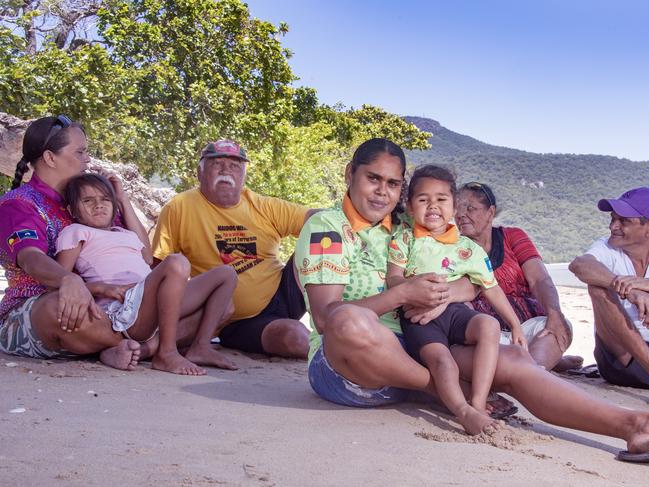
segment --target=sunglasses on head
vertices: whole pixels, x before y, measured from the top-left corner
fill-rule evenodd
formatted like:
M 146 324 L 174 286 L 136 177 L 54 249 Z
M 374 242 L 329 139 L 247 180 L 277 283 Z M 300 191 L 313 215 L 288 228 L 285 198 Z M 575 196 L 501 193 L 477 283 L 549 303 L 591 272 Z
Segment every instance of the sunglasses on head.
M 48 143 L 55 133 L 64 128 L 70 127 L 73 123 L 71 119 L 65 115 L 58 115 L 55 120 L 43 145 L 46 149 Z
M 481 183 L 477 182 L 469 182 L 464 185 L 464 187 L 473 190 L 480 190 L 486 197 L 490 206 L 496 206 L 494 199 L 495 199 L 491 190 L 485 185 Z

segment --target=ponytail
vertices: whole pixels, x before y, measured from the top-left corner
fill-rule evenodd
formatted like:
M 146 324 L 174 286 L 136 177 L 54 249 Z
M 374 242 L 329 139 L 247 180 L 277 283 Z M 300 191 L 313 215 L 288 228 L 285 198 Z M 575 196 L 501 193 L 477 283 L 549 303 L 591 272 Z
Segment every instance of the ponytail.
M 15 176 L 12 182 L 11 190 L 18 188 L 21 184 L 24 175 L 28 170 L 29 161 L 23 157 L 17 164 L 15 172 Z

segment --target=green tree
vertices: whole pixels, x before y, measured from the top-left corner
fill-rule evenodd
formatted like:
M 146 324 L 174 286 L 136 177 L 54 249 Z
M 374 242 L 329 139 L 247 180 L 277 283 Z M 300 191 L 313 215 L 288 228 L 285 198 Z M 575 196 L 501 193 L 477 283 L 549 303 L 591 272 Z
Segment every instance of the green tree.
M 249 148 L 254 161 L 250 167 L 249 184 L 262 192 L 311 205 L 326 206 L 342 194 L 342 170 L 356 145 L 370 136 L 388 137 L 408 148 L 427 148 L 427 134 L 382 109 L 365 105 L 358 109 L 321 105 L 313 88 L 291 86 L 296 79 L 289 66 L 290 52 L 280 44 L 287 27 L 251 18 L 247 6 L 239 0 L 52 0 L 46 4 L 38 0 L 0 0 L 0 19 L 24 31 L 0 27 L 0 109 L 26 119 L 49 113 L 66 113 L 85 124 L 93 153 L 100 158 L 136 163 L 146 175 L 156 174 L 175 181 L 180 189 L 193 184 L 198 153 L 206 141 L 223 137 L 234 138 Z M 97 28 L 94 38 L 84 37 L 83 23 L 95 19 Z M 44 26 L 53 26 L 50 34 Z

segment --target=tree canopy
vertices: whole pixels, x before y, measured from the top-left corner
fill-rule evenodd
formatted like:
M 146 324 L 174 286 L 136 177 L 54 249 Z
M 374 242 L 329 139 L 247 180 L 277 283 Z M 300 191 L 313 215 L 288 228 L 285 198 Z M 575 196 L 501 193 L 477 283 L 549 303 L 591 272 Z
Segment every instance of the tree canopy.
M 342 167 L 356 144 L 371 136 L 387 137 L 409 149 L 426 149 L 428 135 L 395 115 L 366 104 L 358 109 L 320 104 L 314 88 L 292 86 L 297 79 L 289 65 L 291 54 L 280 42 L 289 29 L 286 24 L 275 25 L 251 16 L 247 6 L 239 0 L 0 0 L 0 110 L 22 118 L 33 118 L 49 114 L 65 113 L 85 124 L 93 152 L 97 157 L 135 163 L 147 177 L 155 174 L 174 182 L 179 189 L 192 185 L 199 151 L 207 141 L 225 137 L 239 141 L 249 149 L 252 161 L 248 185 L 266 194 L 279 196 L 308 205 L 328 205 L 342 190 Z

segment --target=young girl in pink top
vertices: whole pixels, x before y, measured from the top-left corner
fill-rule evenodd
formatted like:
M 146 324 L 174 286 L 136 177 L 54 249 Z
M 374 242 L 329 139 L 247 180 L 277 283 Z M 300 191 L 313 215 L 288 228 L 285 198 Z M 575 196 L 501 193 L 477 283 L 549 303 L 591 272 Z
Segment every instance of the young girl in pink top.
M 189 281 L 190 264 L 181 254 L 170 255 L 152 271 L 148 265 L 153 261 L 148 236 L 134 214 L 124 215 L 127 229 L 112 225 L 118 208 L 116 192 L 122 192 L 121 182 L 115 174 L 106 178 L 97 174 L 86 173 L 72 178 L 66 186 L 65 199 L 75 223 L 65 228 L 59 235 L 57 242 L 57 261 L 64 267 L 81 275 L 100 306 L 110 318 L 113 329 L 142 344 L 141 359 L 152 355 L 152 368 L 184 375 L 203 375 L 207 372 L 196 364 L 235 369 L 235 364 L 212 347 L 210 340 L 232 312 L 231 298 L 236 282 L 236 274 L 230 266 L 220 266 Z M 189 346 L 184 356 L 179 353 L 177 345 Z

